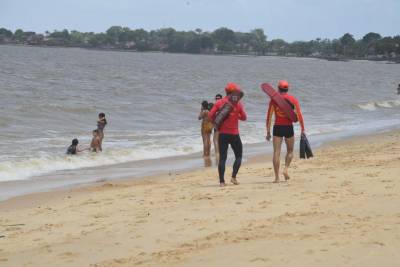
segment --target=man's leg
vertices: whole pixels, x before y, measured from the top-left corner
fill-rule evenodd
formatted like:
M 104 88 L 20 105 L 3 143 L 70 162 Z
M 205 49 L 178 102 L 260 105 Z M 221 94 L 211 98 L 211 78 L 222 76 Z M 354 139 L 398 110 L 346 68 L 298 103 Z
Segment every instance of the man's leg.
M 274 151 L 273 156 L 273 163 L 275 176 L 275 180 L 274 183 L 279 183 L 279 176 L 280 160 L 281 146 L 283 139 L 283 137 L 273 136 L 273 147 Z
M 288 173 L 288 169 L 293 158 L 293 151 L 294 149 L 295 137 L 293 136 L 289 138 L 285 138 L 286 147 L 287 149 L 287 153 L 285 159 L 285 167 L 283 173 L 285 180 L 289 180 L 290 178 L 289 174 Z
M 219 134 L 219 138 L 218 142 L 219 146 L 219 150 L 220 154 L 218 168 L 220 184 L 223 185 L 225 182 L 224 178 L 226 159 L 227 161 L 228 142 L 228 140 L 227 135 L 223 134 Z
M 238 183 L 236 179 L 236 176 L 238 172 L 241 165 L 242 159 L 242 154 L 243 148 L 241 140 L 239 135 L 234 135 L 231 142 L 231 146 L 234 152 L 235 156 L 235 161 L 233 165 L 232 179 L 231 182 L 237 185 Z

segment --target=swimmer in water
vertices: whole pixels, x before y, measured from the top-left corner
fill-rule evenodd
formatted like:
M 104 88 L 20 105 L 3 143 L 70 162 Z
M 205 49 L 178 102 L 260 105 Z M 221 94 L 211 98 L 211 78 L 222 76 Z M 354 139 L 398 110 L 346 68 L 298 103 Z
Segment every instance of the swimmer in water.
M 72 140 L 72 144 L 68 147 L 66 154 L 71 155 L 75 155 L 80 152 L 87 150 L 89 150 L 89 148 L 81 149 L 78 147 L 79 142 L 76 138 Z

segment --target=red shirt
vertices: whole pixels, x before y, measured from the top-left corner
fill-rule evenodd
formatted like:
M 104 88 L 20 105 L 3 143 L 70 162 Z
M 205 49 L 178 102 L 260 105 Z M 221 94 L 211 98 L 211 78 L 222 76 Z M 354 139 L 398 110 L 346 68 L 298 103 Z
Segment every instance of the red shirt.
M 272 118 L 273 113 L 275 112 L 275 125 L 292 125 L 293 122 L 288 118 L 287 117 L 283 111 L 279 108 L 275 102 L 271 100 L 269 104 L 266 121 L 267 131 L 270 131 L 270 129 Z M 294 105 L 295 111 L 296 114 L 300 123 L 302 132 L 304 132 L 304 123 L 299 103 L 297 99 L 293 96 L 286 93 L 281 93 L 281 96 L 285 99 L 287 99 L 290 103 Z
M 231 104 L 233 105 L 233 109 L 226 119 L 223 121 L 219 129 L 219 133 L 237 135 L 239 134 L 239 120 L 245 121 L 247 118 L 247 116 L 243 106 L 239 101 L 237 104 Z M 223 99 L 217 101 L 211 110 L 208 115 L 210 120 L 214 121 L 217 111 L 219 111 L 224 105 L 224 104 L 229 102 L 228 97 L 224 97 Z

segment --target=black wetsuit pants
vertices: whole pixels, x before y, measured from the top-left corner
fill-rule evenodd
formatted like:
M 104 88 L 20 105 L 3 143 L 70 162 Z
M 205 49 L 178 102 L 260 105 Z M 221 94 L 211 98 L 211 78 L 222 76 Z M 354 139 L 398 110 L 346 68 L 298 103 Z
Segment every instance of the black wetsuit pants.
M 220 133 L 218 142 L 219 148 L 220 157 L 219 160 L 218 168 L 220 183 L 224 183 L 225 182 L 224 178 L 225 168 L 227 157 L 228 147 L 230 143 L 235 155 L 235 161 L 233 167 L 232 177 L 235 179 L 241 165 L 242 157 L 242 143 L 239 135 L 226 134 Z

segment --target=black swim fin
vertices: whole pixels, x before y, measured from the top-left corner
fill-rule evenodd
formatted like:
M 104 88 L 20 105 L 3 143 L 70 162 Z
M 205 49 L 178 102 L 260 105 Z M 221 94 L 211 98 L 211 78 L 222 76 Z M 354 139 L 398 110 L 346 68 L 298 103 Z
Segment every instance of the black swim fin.
M 306 157 L 309 158 L 313 157 L 313 153 L 311 147 L 307 138 L 305 138 L 306 150 L 305 148 Z
M 313 157 L 313 153 L 309 142 L 305 134 L 303 134 L 301 135 L 300 146 L 300 158 L 303 159 L 309 158 Z
M 304 137 L 303 139 L 303 135 L 302 134 L 300 141 L 300 147 L 299 151 L 300 153 L 300 157 L 301 159 L 305 159 L 306 157 L 306 153 L 305 151 L 306 147 L 306 143 Z

